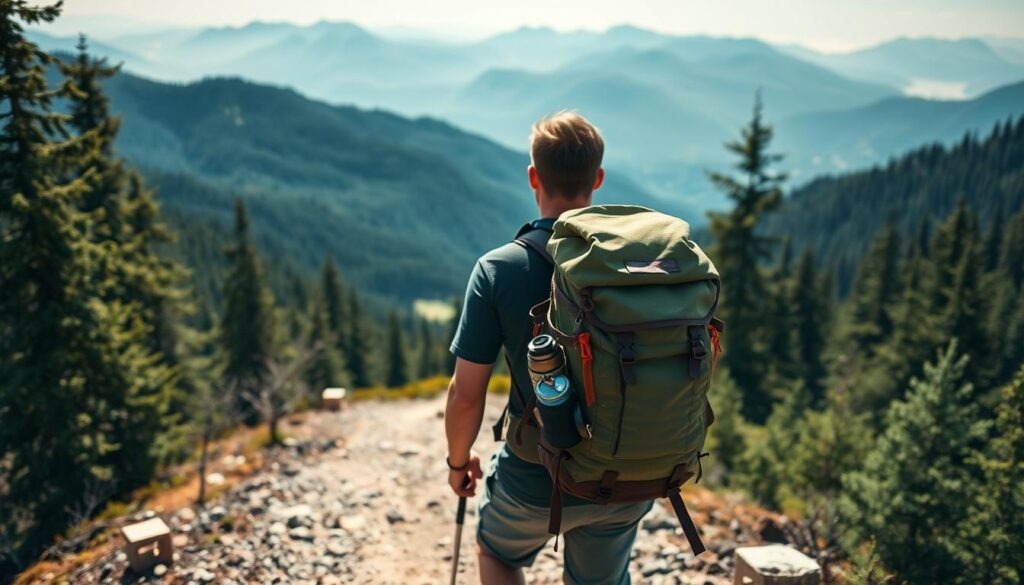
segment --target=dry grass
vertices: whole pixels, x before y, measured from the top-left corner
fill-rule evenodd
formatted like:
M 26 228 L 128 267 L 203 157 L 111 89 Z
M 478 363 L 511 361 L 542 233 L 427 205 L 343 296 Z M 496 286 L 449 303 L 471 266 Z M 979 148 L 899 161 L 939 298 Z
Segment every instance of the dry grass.
M 416 398 L 431 398 L 447 390 L 450 379 L 448 376 L 436 376 L 408 384 L 402 387 L 392 388 L 381 386 L 354 390 L 351 394 L 351 399 L 355 401 L 366 400 L 394 400 Z M 498 375 L 492 376 L 487 392 L 507 393 L 510 387 L 510 380 L 508 375 Z

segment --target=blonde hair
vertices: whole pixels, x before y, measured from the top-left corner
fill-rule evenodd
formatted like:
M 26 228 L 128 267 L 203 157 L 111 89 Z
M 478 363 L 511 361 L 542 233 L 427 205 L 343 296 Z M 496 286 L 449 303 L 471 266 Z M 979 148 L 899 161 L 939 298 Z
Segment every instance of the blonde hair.
M 569 198 L 591 194 L 602 161 L 604 152 L 604 142 L 599 130 L 584 117 L 573 111 L 560 111 L 536 122 L 533 126 L 531 136 L 531 159 L 541 183 L 549 194 Z

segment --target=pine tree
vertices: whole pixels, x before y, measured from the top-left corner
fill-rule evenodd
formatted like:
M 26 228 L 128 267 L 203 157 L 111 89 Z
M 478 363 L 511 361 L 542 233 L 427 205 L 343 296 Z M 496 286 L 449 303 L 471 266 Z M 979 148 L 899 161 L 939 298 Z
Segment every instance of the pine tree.
M 402 327 L 397 313 L 391 311 L 388 323 L 387 368 L 386 385 L 391 388 L 395 388 L 403 386 L 409 382 L 407 356 Z
M 981 255 L 983 263 L 983 271 L 988 272 L 992 271 L 998 266 L 1004 233 L 1005 220 L 1003 206 L 999 205 L 991 220 Z
M 746 418 L 755 422 L 763 422 L 771 410 L 771 398 L 763 387 L 764 366 L 767 360 L 764 349 L 758 345 L 761 334 L 767 288 L 760 265 L 771 257 L 774 240 L 758 234 L 757 227 L 759 220 L 767 213 L 779 207 L 781 200 L 781 187 L 786 175 L 773 172 L 770 167 L 781 160 L 781 156 L 767 152 L 774 132 L 772 128 L 763 123 L 761 97 L 758 93 L 750 123 L 741 132 L 740 140 L 728 143 L 725 147 L 741 159 L 735 164 L 739 177 L 711 172 L 710 179 L 736 206 L 728 213 L 709 213 L 710 227 L 716 241 L 712 256 L 718 269 L 723 287 L 722 316 L 729 324 L 729 351 L 723 355 L 723 361 L 744 393 L 744 411 Z
M 314 355 L 306 372 L 305 379 L 309 387 L 316 391 L 320 391 L 328 387 L 347 387 L 349 383 L 349 377 L 343 358 L 338 349 L 330 327 L 329 313 L 326 302 L 318 298 L 312 304 L 311 325 L 308 344 Z
M 743 488 L 754 498 L 765 505 L 777 509 L 782 506 L 789 493 L 788 488 L 791 482 L 789 467 L 793 447 L 799 438 L 801 424 L 810 406 L 810 395 L 801 382 L 796 382 L 792 388 L 774 408 L 759 436 L 748 442 L 748 448 L 742 459 L 741 474 L 733 474 L 734 484 Z
M 353 290 L 349 294 L 348 346 L 351 350 L 346 355 L 348 368 L 353 386 L 357 388 L 369 387 L 373 385 L 373 378 L 370 365 L 370 352 L 373 346 L 369 334 L 364 327 L 364 318 L 361 311 L 357 293 Z
M 865 354 L 874 345 L 888 338 L 893 329 L 890 312 L 892 304 L 899 292 L 898 264 L 902 248 L 899 233 L 895 225 L 890 223 L 885 228 L 873 244 L 869 253 L 862 261 L 855 282 L 850 302 L 851 310 L 848 336 L 853 345 L 853 350 L 858 354 Z
M 724 367 L 719 367 L 714 374 L 713 391 L 709 396 L 716 419 L 709 430 L 707 451 L 711 453 L 715 467 L 719 464 L 724 468 L 724 484 L 729 485 L 734 484 L 733 473 L 738 472 L 741 459 L 747 447 L 744 434 L 745 422 L 742 417 L 742 394 Z
M 797 317 L 794 313 L 795 307 L 791 304 L 794 286 L 791 267 L 792 253 L 790 241 L 787 239 L 784 245 L 780 261 L 771 279 L 772 283 L 769 300 L 766 307 L 765 324 L 765 334 L 771 357 L 769 361 L 767 375 L 769 380 L 766 384 L 767 388 L 783 388 L 793 379 L 797 365 L 795 361 L 796 357 L 793 345 L 795 337 L 794 324 Z
M 956 278 L 956 273 L 961 264 L 961 260 L 969 242 L 975 242 L 977 235 L 976 225 L 977 221 L 972 211 L 968 208 L 964 199 L 960 198 L 954 211 L 936 231 L 932 239 L 931 254 L 933 273 L 930 284 L 931 288 L 931 307 L 933 313 L 940 313 L 944 310 L 949 299 L 948 291 L 953 288 Z
M 272 357 L 273 329 L 273 299 L 263 283 L 262 266 L 251 238 L 246 210 L 241 199 L 235 205 L 234 243 L 226 250 L 230 266 L 224 285 L 225 306 L 221 324 L 221 342 L 226 355 L 225 382 L 235 395 L 234 405 L 245 424 L 254 425 L 259 422 L 260 415 L 253 403 L 266 380 L 268 363 Z
M 425 319 L 420 320 L 419 335 L 419 360 L 417 368 L 417 377 L 421 379 L 429 378 L 437 373 L 435 355 L 434 338 L 429 321 Z
M 971 358 L 965 370 L 966 379 L 974 383 L 979 390 L 984 389 L 980 385 L 988 371 L 989 361 L 987 332 L 985 327 L 986 299 L 981 289 L 980 274 L 981 263 L 977 249 L 977 243 L 972 239 L 966 239 L 959 263 L 955 268 L 954 279 L 951 286 L 946 292 L 945 311 L 941 319 L 943 329 L 951 336 L 955 336 L 960 342 L 961 353 Z
M 1018 583 L 1024 580 L 1024 526 L 1024 366 L 1001 392 L 993 436 L 986 450 L 974 454 L 970 459 L 970 464 L 979 466 L 983 474 L 976 480 L 978 484 L 977 496 L 968 503 L 970 509 L 963 539 L 965 547 L 957 552 L 970 568 L 970 573 L 978 583 Z
M 346 301 L 346 294 L 336 267 L 332 258 L 328 256 L 324 261 L 321 274 L 321 283 L 325 309 L 330 335 L 334 339 L 337 350 L 343 355 L 347 355 L 349 339 L 347 334 L 349 315 L 349 307 Z
M 963 382 L 967 358 L 957 356 L 957 344 L 954 340 L 939 356 L 936 363 L 926 365 L 924 379 L 913 379 L 907 399 L 893 403 L 886 419 L 886 427 L 875 448 L 867 457 L 863 471 L 854 472 L 844 477 L 841 503 L 851 549 L 868 540 L 875 541 L 882 564 L 911 585 L 945 582 L 976 582 L 967 578 L 965 563 L 956 556 L 961 546 L 968 502 L 976 496 L 978 469 L 964 461 L 972 446 L 984 439 L 987 429 L 971 399 L 973 392 L 971 385 Z
M 811 395 L 812 404 L 820 404 L 824 396 L 823 380 L 826 374 L 823 358 L 827 337 L 826 332 L 829 325 L 829 302 L 825 297 L 831 297 L 831 287 L 824 290 L 815 269 L 815 262 L 811 251 L 806 249 L 798 261 L 793 285 L 788 305 L 794 313 L 795 350 L 794 371 L 797 378 L 801 380 Z
M 0 214 L 0 377 L 4 385 L 0 397 L 0 456 L 5 494 L 0 499 L 0 535 L 28 559 L 52 535 L 64 529 L 68 509 L 77 508 L 83 493 L 101 491 L 113 493 L 127 488 L 153 463 L 146 436 L 126 436 L 124 413 L 146 412 L 155 382 L 147 374 L 148 355 L 138 346 L 139 328 L 130 323 L 130 307 L 103 299 L 104 286 L 91 277 L 103 252 L 91 241 L 89 217 L 78 211 L 90 189 L 89 183 L 76 175 L 99 140 L 95 131 L 66 139 L 60 115 L 52 111 L 52 97 L 72 98 L 69 84 L 53 92 L 46 86 L 46 69 L 54 61 L 23 37 L 22 24 L 37 25 L 55 20 L 60 5 L 35 8 L 20 0 L 0 2 L 0 63 L 4 70 L 0 88 Z M 131 447 L 134 467 L 117 469 Z M 129 445 L 117 441 L 126 438 L 139 440 Z
M 1024 208 L 1011 219 L 1006 228 L 1004 239 L 1001 248 L 1001 253 L 998 265 L 998 272 L 1008 279 L 1018 291 L 1024 289 Z
M 86 157 L 86 163 L 80 172 L 91 186 L 81 205 L 84 212 L 96 214 L 96 227 L 94 237 L 100 240 L 119 242 L 125 236 L 123 197 L 126 187 L 127 171 L 122 161 L 114 157 L 114 143 L 120 127 L 120 119 L 110 115 L 109 101 L 102 91 L 102 81 L 119 73 L 119 68 L 107 66 L 105 60 L 96 60 L 89 56 L 86 38 L 82 35 L 77 46 L 78 52 L 74 61 L 60 64 L 63 74 L 69 80 L 70 106 L 69 125 L 80 133 L 91 133 L 95 139 L 94 146 Z
M 870 414 L 884 412 L 892 401 L 900 399 L 911 379 L 921 375 L 926 362 L 949 336 L 941 327 L 939 316 L 931 313 L 928 278 L 933 272 L 929 260 L 919 254 L 920 249 L 915 249 L 900 269 L 904 276 L 903 292 L 892 308 L 893 334 L 887 341 L 871 350 L 874 357 L 857 365 L 862 374 L 856 377 L 850 403 L 854 412 Z M 881 418 L 875 417 L 875 427 L 880 426 Z

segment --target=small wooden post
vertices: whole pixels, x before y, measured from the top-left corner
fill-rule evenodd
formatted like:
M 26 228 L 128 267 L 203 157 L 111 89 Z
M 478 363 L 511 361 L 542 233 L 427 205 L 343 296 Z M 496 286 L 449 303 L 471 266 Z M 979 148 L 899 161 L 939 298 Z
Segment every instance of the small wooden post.
M 322 393 L 322 407 L 327 410 L 334 411 L 340 410 L 347 393 L 346 388 L 325 388 Z
M 158 563 L 169 565 L 173 559 L 173 546 L 169 527 L 159 517 L 123 527 L 122 532 L 126 541 L 125 551 L 131 568 L 137 574 L 145 573 Z
M 738 548 L 735 552 L 735 564 L 733 585 L 819 585 L 821 577 L 820 567 L 815 561 L 790 546 L 779 544 L 774 545 Z

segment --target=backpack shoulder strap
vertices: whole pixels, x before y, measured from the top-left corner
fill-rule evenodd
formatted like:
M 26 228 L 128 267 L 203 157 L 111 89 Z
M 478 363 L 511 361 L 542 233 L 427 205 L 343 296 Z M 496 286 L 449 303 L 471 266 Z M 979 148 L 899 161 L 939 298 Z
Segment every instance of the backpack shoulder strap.
M 521 230 L 519 234 L 513 241 L 517 244 L 525 248 L 532 249 L 550 264 L 554 265 L 554 261 L 547 250 L 546 246 L 552 235 L 552 231 L 546 228 L 527 226 L 530 228 L 524 227 L 525 231 Z

